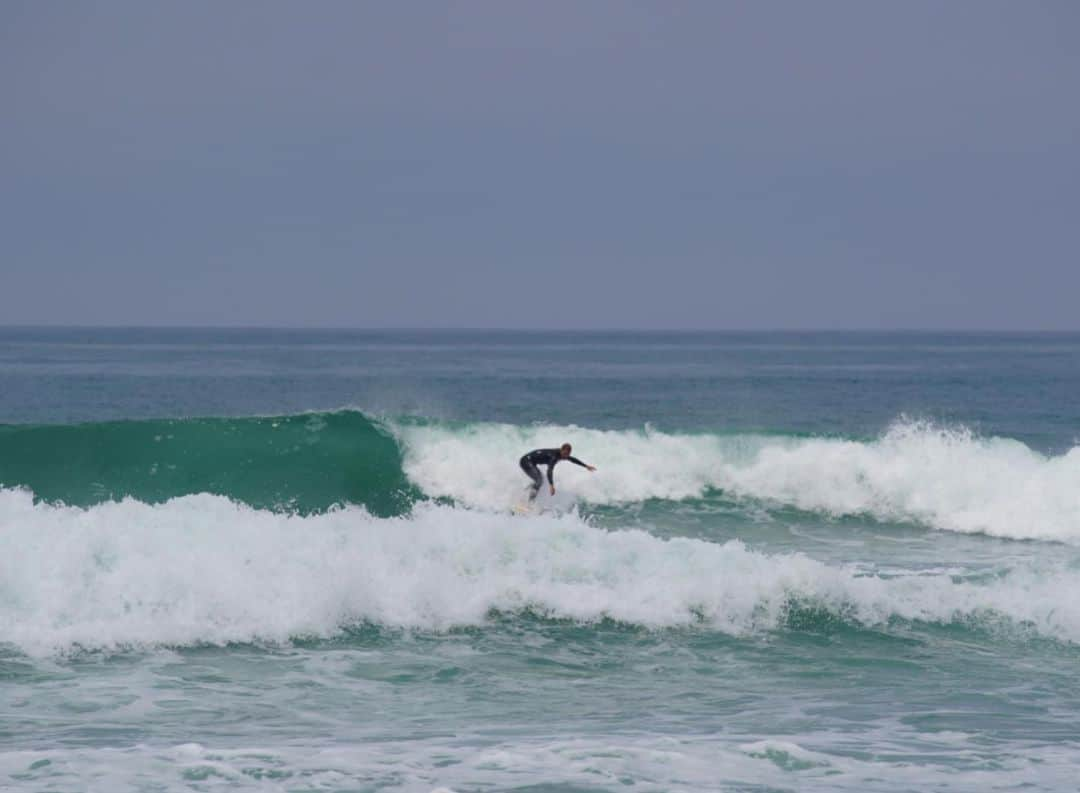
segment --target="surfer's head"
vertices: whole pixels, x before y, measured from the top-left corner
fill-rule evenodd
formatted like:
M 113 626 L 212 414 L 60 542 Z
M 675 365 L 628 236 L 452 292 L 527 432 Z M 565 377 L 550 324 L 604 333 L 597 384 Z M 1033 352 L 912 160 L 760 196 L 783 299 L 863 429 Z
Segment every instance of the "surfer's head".
M 571 444 L 565 442 L 560 448 L 560 456 L 563 458 L 567 458 L 570 456 L 572 449 Z

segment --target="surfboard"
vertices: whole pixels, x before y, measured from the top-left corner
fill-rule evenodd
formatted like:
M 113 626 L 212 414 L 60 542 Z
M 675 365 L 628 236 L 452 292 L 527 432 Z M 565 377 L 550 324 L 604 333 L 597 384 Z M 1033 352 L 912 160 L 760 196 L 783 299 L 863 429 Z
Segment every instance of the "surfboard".
M 511 512 L 516 515 L 527 515 L 535 513 L 535 505 L 528 503 L 518 503 L 511 507 Z

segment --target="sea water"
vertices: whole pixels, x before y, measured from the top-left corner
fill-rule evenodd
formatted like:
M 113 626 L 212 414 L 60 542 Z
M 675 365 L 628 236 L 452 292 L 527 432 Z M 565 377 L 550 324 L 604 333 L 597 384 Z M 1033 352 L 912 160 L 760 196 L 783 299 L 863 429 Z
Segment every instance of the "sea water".
M 1080 336 L 904 333 L 560 333 L 404 331 L 0 329 L 0 788 L 16 791 L 350 791 L 1077 790 L 1080 783 Z M 565 442 L 597 472 L 562 463 L 531 515 L 512 514 L 528 483 L 516 464 L 524 451 Z

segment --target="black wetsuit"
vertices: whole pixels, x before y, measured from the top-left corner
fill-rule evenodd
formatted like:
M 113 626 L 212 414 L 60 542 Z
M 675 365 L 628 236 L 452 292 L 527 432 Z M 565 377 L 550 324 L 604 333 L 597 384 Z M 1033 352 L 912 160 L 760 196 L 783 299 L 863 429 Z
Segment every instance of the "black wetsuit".
M 532 479 L 533 483 L 530 488 L 529 500 L 534 500 L 542 484 L 542 475 L 537 467 L 541 465 L 548 465 L 547 477 L 549 484 L 553 486 L 553 468 L 560 460 L 564 459 L 577 465 L 588 468 L 588 465 L 572 456 L 562 458 L 560 448 L 539 449 L 529 452 L 520 459 L 520 465 L 523 471 Z

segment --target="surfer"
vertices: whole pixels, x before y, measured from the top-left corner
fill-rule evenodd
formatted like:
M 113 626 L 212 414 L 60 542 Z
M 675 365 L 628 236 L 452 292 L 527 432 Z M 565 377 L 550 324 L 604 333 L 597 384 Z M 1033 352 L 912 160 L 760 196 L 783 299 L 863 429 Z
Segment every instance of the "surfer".
M 529 490 L 529 501 L 534 501 L 542 484 L 542 476 L 537 466 L 548 465 L 547 474 L 551 495 L 555 494 L 553 475 L 554 466 L 561 460 L 567 460 L 592 472 L 597 469 L 570 455 L 573 447 L 568 443 L 564 443 L 560 448 L 536 449 L 523 456 L 520 460 L 520 467 L 532 481 Z

